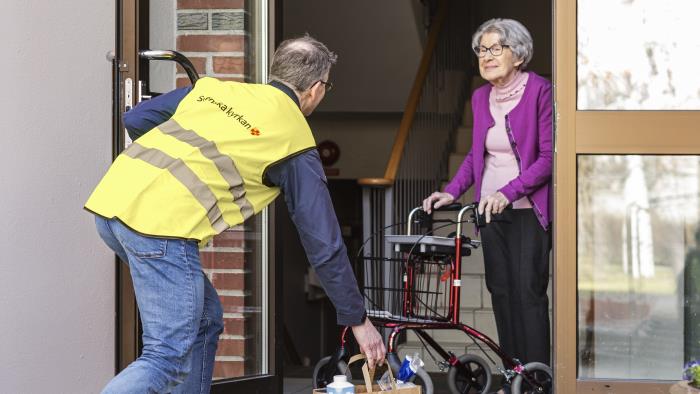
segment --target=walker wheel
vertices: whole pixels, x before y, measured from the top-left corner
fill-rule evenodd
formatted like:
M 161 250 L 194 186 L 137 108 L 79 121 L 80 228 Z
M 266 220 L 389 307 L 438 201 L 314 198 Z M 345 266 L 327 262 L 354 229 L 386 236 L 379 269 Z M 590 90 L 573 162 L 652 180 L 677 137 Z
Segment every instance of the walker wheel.
M 524 370 L 533 378 L 537 386 L 533 386 L 525 380 L 522 374 L 516 376 L 513 381 L 512 388 L 513 394 L 551 394 L 553 391 L 553 377 L 551 368 L 545 364 L 540 362 L 531 362 L 523 366 Z
M 330 381 L 326 381 L 325 377 L 327 369 L 331 360 L 332 356 L 326 356 L 318 361 L 314 368 L 312 380 L 314 389 L 325 388 L 328 384 L 332 383 L 332 376 L 345 374 L 349 382 L 352 378 L 351 372 L 347 364 L 344 360 L 339 360 L 336 365 Z
M 463 368 L 459 368 L 455 366 L 451 366 L 448 372 L 447 380 L 450 391 L 454 394 L 488 394 L 491 386 L 492 377 L 490 368 L 486 362 L 481 358 L 475 355 L 463 354 L 458 359 Z
M 413 383 L 421 387 L 421 394 L 434 394 L 434 386 L 431 378 L 428 372 L 424 368 L 419 368 L 416 372 L 416 374 L 412 376 L 409 380 L 409 382 Z

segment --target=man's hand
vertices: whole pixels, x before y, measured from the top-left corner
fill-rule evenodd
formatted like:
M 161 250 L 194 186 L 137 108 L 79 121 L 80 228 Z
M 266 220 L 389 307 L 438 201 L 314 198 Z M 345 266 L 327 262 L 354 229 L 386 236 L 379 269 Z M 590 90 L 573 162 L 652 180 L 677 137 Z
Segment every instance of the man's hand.
M 365 322 L 356 326 L 352 326 L 353 333 L 359 345 L 361 353 L 365 354 L 369 368 L 374 369 L 376 365 L 382 365 L 384 361 L 386 353 L 386 349 L 381 336 L 368 318 Z

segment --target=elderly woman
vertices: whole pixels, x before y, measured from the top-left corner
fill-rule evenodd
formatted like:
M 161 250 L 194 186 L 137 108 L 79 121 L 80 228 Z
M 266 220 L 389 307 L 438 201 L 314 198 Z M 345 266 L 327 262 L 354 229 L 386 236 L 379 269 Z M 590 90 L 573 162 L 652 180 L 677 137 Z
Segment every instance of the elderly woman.
M 433 208 L 448 205 L 474 185 L 476 197 L 479 201 L 479 212 L 485 214 L 487 224 L 481 231 L 485 268 L 485 280 L 491 295 L 500 344 L 504 351 L 525 363 L 535 361 L 550 363 L 550 336 L 547 293 L 549 270 L 550 235 L 552 211 L 551 191 L 552 157 L 552 102 L 550 82 L 525 68 L 533 56 L 533 45 L 531 35 L 521 23 L 508 19 L 492 19 L 482 24 L 473 36 L 472 46 L 478 58 L 480 74 L 488 83 L 474 91 L 472 98 L 472 106 L 474 117 L 472 147 L 457 173 L 442 192 L 435 192 L 423 201 L 423 207 L 428 213 Z M 502 214 L 503 221 L 492 221 L 492 214 Z

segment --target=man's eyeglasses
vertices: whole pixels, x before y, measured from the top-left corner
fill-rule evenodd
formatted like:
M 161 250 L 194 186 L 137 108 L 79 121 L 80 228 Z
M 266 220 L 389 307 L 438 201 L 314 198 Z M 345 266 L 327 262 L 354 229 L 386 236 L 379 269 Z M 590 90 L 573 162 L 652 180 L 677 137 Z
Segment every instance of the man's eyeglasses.
M 319 82 L 325 86 L 325 91 L 327 92 L 331 91 L 333 87 L 333 83 L 329 81 L 326 81 L 321 80 L 317 81 Z
M 495 58 L 501 55 L 503 51 L 503 47 L 504 48 L 510 47 L 508 45 L 495 44 L 488 48 L 480 46 L 473 48 L 474 53 L 480 58 L 485 57 L 487 52 L 490 52 Z

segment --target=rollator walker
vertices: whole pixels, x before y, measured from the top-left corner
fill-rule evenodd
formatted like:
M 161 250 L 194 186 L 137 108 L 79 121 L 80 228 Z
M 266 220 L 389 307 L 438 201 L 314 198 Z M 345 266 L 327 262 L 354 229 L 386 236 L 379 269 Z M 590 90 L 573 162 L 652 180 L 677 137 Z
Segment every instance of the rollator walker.
M 387 361 L 396 376 L 402 361 L 397 352 L 397 345 L 404 332 L 409 330 L 413 332 L 441 371 L 447 370 L 447 381 L 450 391 L 457 394 L 478 394 L 491 392 L 492 372 L 488 363 L 476 354 L 457 355 L 444 349 L 426 330 L 458 330 L 464 333 L 487 359 L 496 364 L 485 350 L 483 344 L 493 351 L 502 362 L 503 368 L 497 368 L 505 381 L 510 383 L 513 394 L 530 393 L 553 393 L 552 369 L 539 361 L 526 364 L 504 352 L 495 341 L 476 329 L 460 321 L 460 302 L 462 258 L 471 255 L 471 250 L 480 247 L 479 240 L 462 235 L 463 223 L 471 223 L 479 227 L 486 225 L 483 215 L 478 215 L 476 202 L 463 207 L 457 203 L 436 210 L 457 212 L 456 219 L 435 220 L 420 207 L 415 208 L 409 213 L 405 235 L 386 235 L 385 239 L 391 246 L 389 257 L 364 255 L 363 248 L 358 255 L 357 275 L 363 292 L 368 317 L 375 326 L 387 329 L 390 333 L 387 340 Z M 342 330 L 339 348 L 335 353 L 320 360 L 314 369 L 313 378 L 314 388 L 321 388 L 332 382 L 334 375 L 343 374 L 352 377 L 347 365 L 348 326 Z M 433 394 L 433 385 L 430 375 L 421 367 L 411 379 L 416 384 L 422 386 L 424 394 Z M 447 236 L 432 235 L 436 229 L 456 224 L 456 232 Z M 423 234 L 412 234 L 412 229 L 417 224 Z M 494 215 L 493 221 L 505 220 L 502 215 Z M 447 222 L 447 224 L 434 228 L 434 223 Z M 429 349 L 436 352 L 441 360 L 437 359 Z M 373 235 L 365 243 L 378 235 Z

